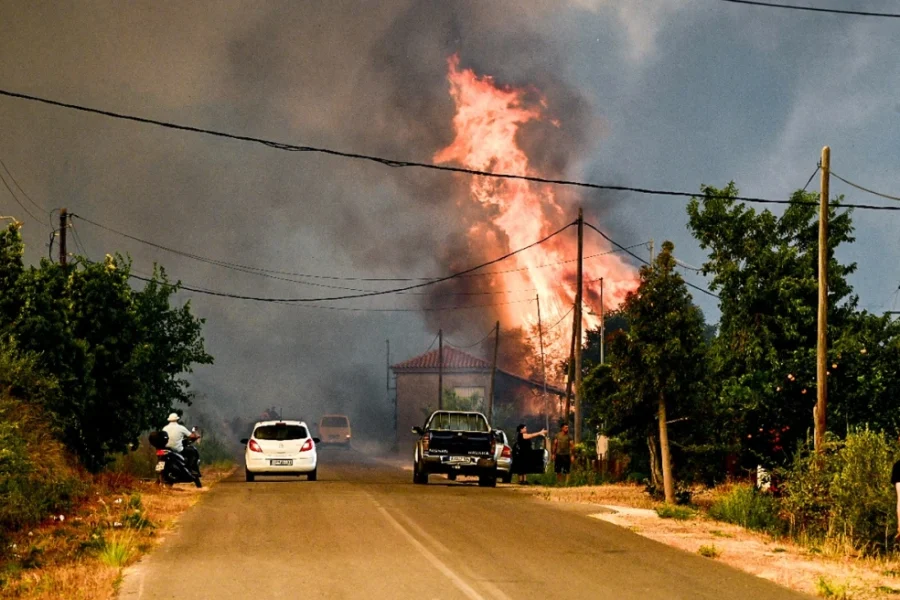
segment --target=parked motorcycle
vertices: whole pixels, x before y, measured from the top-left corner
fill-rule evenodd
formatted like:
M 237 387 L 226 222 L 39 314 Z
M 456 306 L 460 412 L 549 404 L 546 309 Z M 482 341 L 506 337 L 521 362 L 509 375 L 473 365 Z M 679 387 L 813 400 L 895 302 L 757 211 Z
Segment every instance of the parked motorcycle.
M 183 443 L 183 452 L 179 453 L 167 448 L 168 436 L 163 430 L 150 434 L 150 442 L 157 450 L 157 463 L 155 469 L 159 483 L 170 486 L 179 483 L 194 483 L 197 488 L 202 487 L 199 465 L 199 453 L 194 444 L 201 438 L 184 438 Z

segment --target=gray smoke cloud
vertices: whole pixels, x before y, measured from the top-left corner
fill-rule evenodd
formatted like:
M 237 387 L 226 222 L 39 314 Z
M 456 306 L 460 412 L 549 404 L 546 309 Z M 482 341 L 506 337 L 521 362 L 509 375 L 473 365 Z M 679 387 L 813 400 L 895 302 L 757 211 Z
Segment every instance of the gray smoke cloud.
M 0 75 L 5 87 L 92 106 L 285 141 L 425 161 L 453 139 L 451 120 L 454 110 L 446 77 L 448 56 L 458 52 L 462 64 L 505 84 L 528 87 L 543 95 L 559 127 L 537 122 L 522 130 L 521 142 L 536 166 L 547 175 L 564 175 L 599 135 L 591 105 L 565 76 L 564 63 L 554 44 L 540 33 L 542 20 L 555 3 L 460 2 L 346 2 L 222 3 L 195 5 L 148 3 L 91 3 L 88 7 L 53 3 L 6 3 L 0 10 Z M 30 195 L 48 208 L 62 206 L 113 227 L 196 254 L 273 269 L 330 275 L 397 277 L 443 274 L 496 256 L 498 248 L 473 246 L 465 233 L 471 224 L 487 222 L 483 208 L 456 201 L 468 191 L 465 178 L 274 149 L 128 123 L 5 99 L 0 100 L 0 154 Z M 361 433 L 377 437 L 391 430 L 392 414 L 385 389 L 385 339 L 391 339 L 394 362 L 423 351 L 439 326 L 463 340 L 479 337 L 496 319 L 490 309 L 421 314 L 341 311 L 182 295 L 206 321 L 205 338 L 217 365 L 197 370 L 192 381 L 217 413 L 251 416 L 270 405 L 314 421 L 324 412 L 348 412 Z M 138 272 L 148 273 L 154 260 L 187 284 L 256 296 L 321 297 L 359 292 L 279 281 L 221 269 L 136 244 L 77 221 L 75 226 L 90 258 L 114 251 L 130 252 Z M 460 279 L 428 293 L 331 303 L 334 307 L 389 308 L 488 303 L 492 297 L 444 297 L 444 293 L 483 290 L 484 279 Z M 46 254 L 47 225 L 26 219 L 29 261 Z M 383 289 L 391 284 L 314 279 L 312 283 L 362 290 Z M 560 191 L 562 203 L 571 207 L 577 199 L 572 192 Z M 2 212 L 17 208 L 4 198 Z

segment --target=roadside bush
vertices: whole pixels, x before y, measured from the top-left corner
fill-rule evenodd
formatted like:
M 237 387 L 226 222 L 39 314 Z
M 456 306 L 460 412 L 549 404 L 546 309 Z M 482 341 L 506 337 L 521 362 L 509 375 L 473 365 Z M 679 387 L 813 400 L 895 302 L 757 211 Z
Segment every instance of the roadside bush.
M 38 407 L 5 396 L 0 398 L 0 532 L 13 530 L 38 523 L 49 514 L 69 511 L 73 502 L 86 494 L 87 484 L 77 469 L 69 463 L 63 447 L 53 436 L 46 418 Z
M 865 429 L 851 432 L 844 441 L 829 440 L 824 453 L 817 456 L 808 445 L 801 447 L 787 473 L 783 485 L 783 509 L 794 535 L 839 542 L 866 553 L 888 549 L 897 526 L 895 493 L 890 484 L 891 467 L 898 455 L 896 445 L 884 434 Z
M 782 534 L 786 529 L 786 525 L 779 515 L 780 509 L 778 500 L 770 494 L 757 491 L 751 484 L 735 485 L 727 495 L 714 502 L 709 510 L 710 516 L 720 521 L 732 523 L 748 528 L 773 534 Z

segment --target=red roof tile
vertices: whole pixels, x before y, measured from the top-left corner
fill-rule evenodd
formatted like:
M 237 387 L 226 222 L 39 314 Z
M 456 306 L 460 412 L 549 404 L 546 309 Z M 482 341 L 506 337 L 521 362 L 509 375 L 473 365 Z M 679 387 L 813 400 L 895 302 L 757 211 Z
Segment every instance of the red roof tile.
M 473 369 L 490 371 L 491 363 L 452 347 L 446 346 L 443 349 L 443 366 L 444 370 L 455 369 Z M 427 370 L 439 368 L 439 350 L 436 349 L 392 366 L 392 370 Z

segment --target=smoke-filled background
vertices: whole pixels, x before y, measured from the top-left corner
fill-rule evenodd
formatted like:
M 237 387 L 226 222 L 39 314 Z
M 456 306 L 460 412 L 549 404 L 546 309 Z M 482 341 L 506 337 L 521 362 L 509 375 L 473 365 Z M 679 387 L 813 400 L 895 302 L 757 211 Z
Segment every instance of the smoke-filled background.
M 427 162 L 454 140 L 454 103 L 447 78 L 449 57 L 458 54 L 461 68 L 494 77 L 498 85 L 521 88 L 548 119 L 524 125 L 518 138 L 534 170 L 546 176 L 579 177 L 599 182 L 696 191 L 700 183 L 723 184 L 733 178 L 747 194 L 784 198 L 813 172 L 821 145 L 831 144 L 836 169 L 879 188 L 900 187 L 888 167 L 896 167 L 897 79 L 896 36 L 882 23 L 819 18 L 664 0 L 568 2 L 326 2 L 106 3 L 8 2 L 0 6 L 0 87 L 120 112 L 282 141 Z M 300 153 L 129 123 L 3 98 L 0 102 L 0 157 L 30 196 L 48 209 L 62 206 L 106 225 L 188 252 L 268 269 L 342 277 L 408 277 L 441 275 L 495 256 L 500 245 L 473 243 L 472 227 L 492 231 L 490 208 L 468 201 L 470 178 Z M 317 420 L 323 412 L 348 412 L 360 433 L 375 437 L 389 433 L 393 417 L 385 389 L 385 340 L 390 338 L 393 363 L 425 351 L 440 326 L 459 345 L 478 340 L 498 317 L 498 309 L 421 312 L 422 307 L 487 303 L 467 295 L 485 281 L 467 280 L 415 294 L 326 303 L 333 307 L 411 309 L 407 312 L 363 312 L 271 304 L 180 294 L 207 321 L 204 338 L 217 364 L 198 370 L 192 381 L 210 409 L 224 416 L 252 416 L 269 406 L 283 407 L 285 415 Z M 157 261 L 188 285 L 254 296 L 321 297 L 356 292 L 265 278 L 203 264 L 136 243 L 76 220 L 77 235 L 91 259 L 116 250 L 131 254 L 136 272 L 148 273 Z M 703 256 L 685 229 L 684 203 L 622 194 L 581 193 L 559 189 L 555 199 L 572 218 L 581 203 L 590 219 L 624 244 L 672 238 L 681 259 L 699 265 Z M 881 248 L 896 243 L 896 219 L 857 214 L 857 225 L 868 232 L 844 259 L 860 261 L 856 284 L 865 305 L 884 306 L 900 274 Z M 47 255 L 48 219 L 31 219 L 0 189 L 0 212 L 23 219 L 29 261 Z M 319 285 L 379 290 L 392 284 L 316 279 Z M 713 299 L 696 297 L 711 322 L 718 317 Z M 815 41 L 828 38 L 834 47 L 822 50 Z M 817 88 L 824 73 L 827 95 Z

